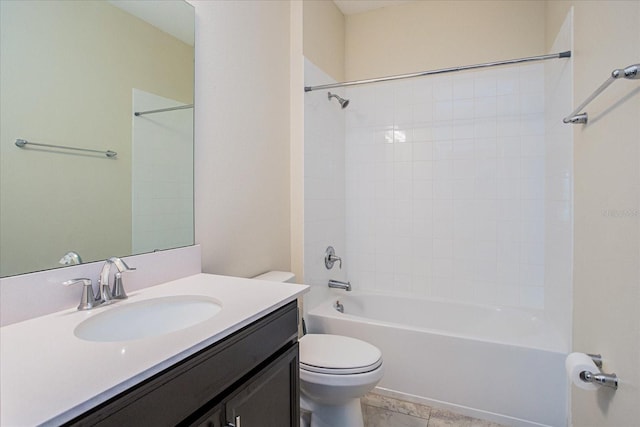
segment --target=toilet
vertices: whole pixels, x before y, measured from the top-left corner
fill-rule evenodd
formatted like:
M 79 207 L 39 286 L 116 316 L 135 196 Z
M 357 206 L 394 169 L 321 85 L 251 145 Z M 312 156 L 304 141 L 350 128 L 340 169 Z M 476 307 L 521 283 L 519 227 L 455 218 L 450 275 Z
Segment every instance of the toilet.
M 373 389 L 383 376 L 382 352 L 370 343 L 350 337 L 330 334 L 306 334 L 299 339 L 301 410 L 311 413 L 310 422 L 304 415 L 301 420 L 301 427 L 364 427 L 360 402 L 360 398 Z M 256 279 L 294 283 L 295 278 L 293 273 L 273 271 L 254 277 Z

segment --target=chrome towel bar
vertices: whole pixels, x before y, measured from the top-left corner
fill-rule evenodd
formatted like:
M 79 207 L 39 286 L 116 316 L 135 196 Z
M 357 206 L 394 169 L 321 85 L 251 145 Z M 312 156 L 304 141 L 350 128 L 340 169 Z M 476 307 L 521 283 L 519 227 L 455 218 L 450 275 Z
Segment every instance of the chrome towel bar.
M 102 154 L 109 158 L 114 158 L 117 156 L 117 152 L 110 150 L 106 150 L 106 151 L 90 149 L 72 147 L 57 145 L 41 143 L 32 142 L 22 139 L 16 139 L 15 144 L 18 147 L 23 148 L 27 145 L 40 146 L 44 147 L 61 149 L 68 150 L 97 153 Z
M 172 111 L 185 109 L 189 109 L 194 108 L 194 104 L 190 104 L 188 105 L 178 106 L 159 109 L 144 111 L 138 112 L 134 112 L 134 116 L 140 116 L 148 114 L 152 114 L 156 113 Z
M 588 122 L 588 114 L 585 112 L 580 113 L 585 107 L 605 90 L 609 86 L 616 80 L 622 77 L 626 79 L 640 79 L 640 64 L 634 64 L 622 69 L 617 69 L 613 70 L 610 77 L 599 87 L 581 104 L 573 112 L 563 119 L 563 123 L 570 123 L 575 124 L 579 123 L 584 124 Z

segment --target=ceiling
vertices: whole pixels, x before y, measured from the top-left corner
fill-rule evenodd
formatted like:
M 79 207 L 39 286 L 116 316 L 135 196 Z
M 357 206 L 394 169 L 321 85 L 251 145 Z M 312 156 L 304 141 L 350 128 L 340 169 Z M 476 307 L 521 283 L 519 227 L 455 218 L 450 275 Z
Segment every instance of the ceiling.
M 412 1 L 413 0 L 334 0 L 334 2 L 342 12 L 345 15 L 351 15 L 365 12 L 385 7 L 394 6 Z

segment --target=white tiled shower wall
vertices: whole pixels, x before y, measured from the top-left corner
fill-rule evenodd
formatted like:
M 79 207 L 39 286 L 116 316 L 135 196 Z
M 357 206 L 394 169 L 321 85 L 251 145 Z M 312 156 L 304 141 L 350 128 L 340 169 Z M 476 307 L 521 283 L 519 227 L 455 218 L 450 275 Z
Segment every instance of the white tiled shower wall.
M 351 87 L 344 91 L 351 104 L 344 110 L 326 101 L 326 90 L 305 94 L 305 280 L 313 285 L 314 279 L 327 276 L 320 257 L 325 241 L 336 241 L 354 289 L 380 290 L 472 302 L 541 309 L 552 305 L 558 310 L 567 308 L 568 300 L 550 302 L 545 289 L 545 261 L 550 262 L 547 247 L 571 250 L 571 221 L 550 222 L 554 232 L 544 225 L 552 211 L 570 206 L 571 170 L 571 140 L 562 135 L 548 143 L 545 137 L 545 79 L 570 86 L 570 81 L 562 80 L 540 63 Z M 328 76 L 306 61 L 306 85 L 326 83 Z M 559 112 L 572 102 L 566 91 L 549 92 L 547 102 L 558 106 Z M 344 144 L 338 134 L 346 118 Z M 338 230 L 345 230 L 344 247 Z M 554 297 L 568 294 L 554 289 Z M 339 185 L 344 177 L 344 199 Z
M 545 158 L 546 171 L 545 180 L 545 312 L 565 340 L 567 346 L 566 351 L 571 350 L 572 300 L 573 228 L 573 125 L 564 124 L 561 119 L 573 110 L 572 62 L 568 60 L 546 61 L 545 66 L 545 83 L 546 87 L 545 112 L 546 117 Z M 569 11 L 552 47 L 552 52 L 573 50 L 572 34 L 573 22 L 573 11 Z
M 307 299 L 306 306 L 311 307 L 325 298 L 329 279 L 346 280 L 348 261 L 346 256 L 345 233 L 345 110 L 341 109 L 339 103 L 334 99 L 329 102 L 326 91 L 316 91 L 305 94 L 304 194 L 304 283 L 312 285 L 312 291 Z M 305 85 L 336 83 L 329 76 L 305 58 Z M 339 270 L 337 263 L 332 270 L 326 270 L 324 263 L 324 255 L 326 248 L 330 245 L 334 247 L 337 255 L 345 258 L 345 267 Z M 336 90 L 336 94 L 344 96 L 344 91 Z
M 544 64 L 534 64 L 351 88 L 346 93 L 352 101 L 347 112 L 346 159 L 347 258 L 350 262 L 349 277 L 358 288 L 394 291 L 482 303 L 539 308 L 544 307 L 544 179 L 545 175 L 544 114 Z

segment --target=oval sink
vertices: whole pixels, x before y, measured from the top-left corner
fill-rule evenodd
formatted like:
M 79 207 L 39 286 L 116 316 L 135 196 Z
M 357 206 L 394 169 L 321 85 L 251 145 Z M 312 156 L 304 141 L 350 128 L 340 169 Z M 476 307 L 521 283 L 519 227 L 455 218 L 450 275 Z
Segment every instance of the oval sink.
M 199 296 L 171 296 L 145 300 L 120 306 L 112 306 L 82 322 L 75 328 L 74 333 L 78 338 L 89 341 L 106 342 L 129 341 L 161 335 L 190 327 L 207 320 L 219 313 L 222 308 L 221 304 L 210 298 Z

